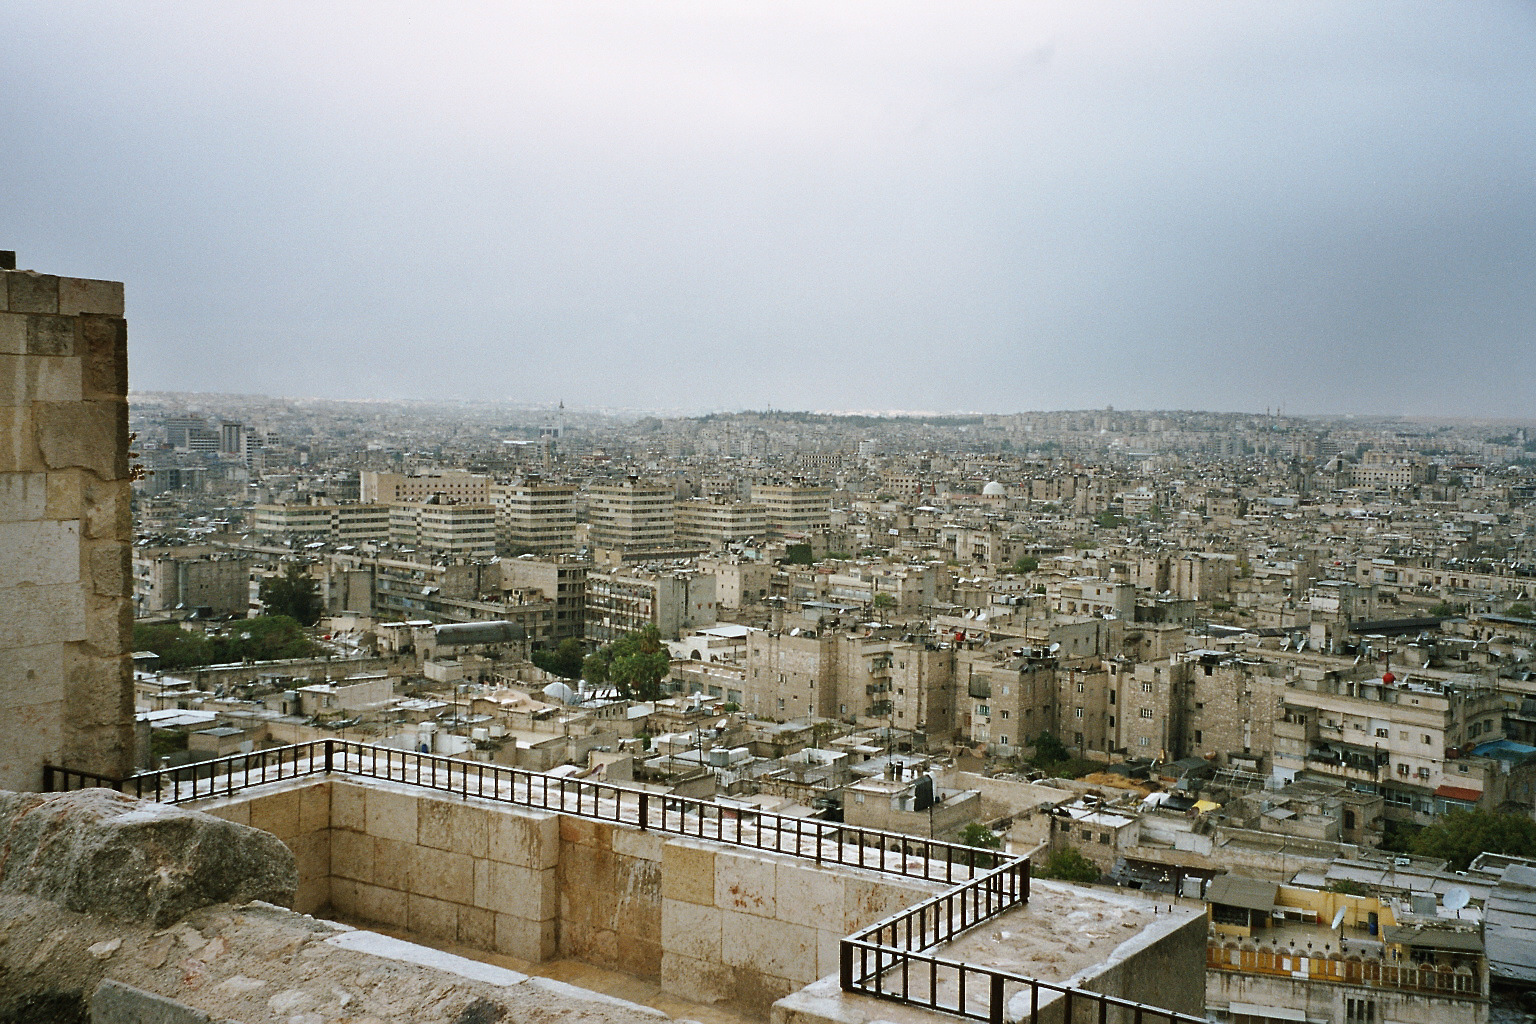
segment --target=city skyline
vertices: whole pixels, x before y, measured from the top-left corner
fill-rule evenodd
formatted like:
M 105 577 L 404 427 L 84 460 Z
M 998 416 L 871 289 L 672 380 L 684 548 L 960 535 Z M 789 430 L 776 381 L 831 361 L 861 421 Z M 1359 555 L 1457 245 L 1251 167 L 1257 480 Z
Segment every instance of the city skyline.
M 291 397 L 549 402 L 684 413 L 747 408 L 977 412 L 1098 407 L 1516 418 L 1536 399 L 1536 185 L 1536 102 L 1526 84 L 1536 53 L 1536 26 L 1526 6 L 1489 2 L 1447 9 L 1427 4 L 944 5 L 516 5 L 438 11 L 424 6 L 282 5 L 188 11 L 160 5 L 20 4 L 11 16 L 0 80 L 13 101 L 0 116 L 0 164 L 13 187 L 0 232 L 20 265 L 134 280 L 132 381 L 137 390 L 252 390 Z

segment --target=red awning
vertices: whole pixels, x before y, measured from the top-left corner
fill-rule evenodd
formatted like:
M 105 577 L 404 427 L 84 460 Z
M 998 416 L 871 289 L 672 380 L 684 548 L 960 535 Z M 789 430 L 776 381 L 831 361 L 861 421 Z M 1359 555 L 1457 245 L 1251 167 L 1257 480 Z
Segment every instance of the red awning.
M 1473 803 L 1478 802 L 1482 795 L 1481 791 L 1447 785 L 1441 785 L 1435 792 L 1435 796 L 1444 798 Z

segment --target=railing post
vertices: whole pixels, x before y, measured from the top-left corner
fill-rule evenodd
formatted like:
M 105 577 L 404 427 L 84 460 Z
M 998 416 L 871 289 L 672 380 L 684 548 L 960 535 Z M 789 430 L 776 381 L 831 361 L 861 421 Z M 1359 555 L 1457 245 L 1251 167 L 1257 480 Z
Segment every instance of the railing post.
M 641 830 L 648 830 L 648 792 L 642 791 L 639 795 L 639 805 L 638 809 L 639 819 L 639 826 Z M 619 799 L 617 791 L 615 796 L 616 802 Z
M 1004 1024 L 1005 1016 L 1005 1002 L 1004 979 L 1000 974 L 994 973 L 990 975 L 990 1012 L 989 1016 L 990 1024 Z
M 839 944 L 839 980 L 840 988 L 844 991 L 853 991 L 853 944 L 843 939 Z
M 333 767 L 333 740 L 328 738 L 323 741 L 324 745 L 324 773 L 331 774 Z

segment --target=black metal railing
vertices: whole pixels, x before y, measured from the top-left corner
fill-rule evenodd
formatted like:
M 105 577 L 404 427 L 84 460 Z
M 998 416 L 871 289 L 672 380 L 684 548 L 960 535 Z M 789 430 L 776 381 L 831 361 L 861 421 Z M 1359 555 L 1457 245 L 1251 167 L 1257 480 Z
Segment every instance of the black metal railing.
M 122 779 L 60 766 L 44 766 L 44 790 L 49 793 L 104 786 L 144 799 L 173 804 L 234 795 L 253 786 L 306 776 L 336 774 L 386 780 L 448 793 L 552 811 L 806 859 L 947 884 L 972 879 L 1015 859 L 996 851 L 886 831 L 779 814 L 726 807 L 709 800 L 656 793 L 614 784 L 554 776 L 529 770 L 329 738 L 190 764 L 142 772 Z
M 1027 1020 L 1034 1024 L 1075 1024 L 1083 1020 L 1107 1024 L 1113 1011 L 1114 1020 L 1137 1024 L 1196 1024 L 1204 1019 L 1087 990 L 1051 983 L 930 953 L 933 948 L 955 939 L 964 931 L 1026 904 L 1030 893 L 1030 865 L 1027 858 L 1016 858 L 985 874 L 874 923 L 840 941 L 839 981 L 842 990 L 996 1024 L 1011 1020 Z M 1027 1006 L 1015 1006 L 1015 1000 L 1026 995 Z

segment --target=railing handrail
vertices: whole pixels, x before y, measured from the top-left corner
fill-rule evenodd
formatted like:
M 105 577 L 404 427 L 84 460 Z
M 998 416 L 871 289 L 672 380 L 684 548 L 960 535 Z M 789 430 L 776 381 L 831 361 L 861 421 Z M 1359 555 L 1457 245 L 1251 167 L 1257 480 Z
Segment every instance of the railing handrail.
M 171 804 L 233 795 L 247 788 L 298 777 L 328 773 L 387 779 L 409 785 L 617 822 L 626 797 L 638 804 L 641 828 L 800 857 L 807 854 L 781 846 L 784 834 L 816 840 L 816 860 L 821 861 L 822 838 L 837 842 L 838 864 L 953 885 L 957 873 L 975 878 L 978 871 L 993 871 L 1016 858 L 998 851 L 885 830 L 740 808 L 729 808 L 703 798 L 664 794 L 609 782 L 555 777 L 532 770 L 339 739 L 308 741 L 142 772 L 123 778 L 47 764 L 44 769 L 45 791 L 53 791 L 55 776 L 62 776 L 67 790 L 71 778 Z M 485 787 L 445 787 L 421 779 L 426 766 L 452 775 L 467 772 L 509 783 L 509 796 L 485 792 Z M 769 847 L 743 839 L 740 825 L 747 817 L 774 834 L 780 845 Z M 401 762 L 399 775 L 351 768 L 348 755 L 373 759 L 371 764 Z M 614 815 L 596 814 L 599 799 L 615 800 Z M 856 859 L 843 859 L 841 845 L 856 845 L 861 852 Z M 900 855 L 896 870 L 885 865 L 884 852 Z M 862 852 L 877 845 L 882 855 L 868 862 Z M 734 839 L 723 823 L 733 815 L 738 824 Z M 528 799 L 518 799 L 514 790 L 520 781 L 528 790 Z M 690 813 L 696 813 L 700 828 L 686 828 Z M 908 857 L 921 859 L 921 870 L 909 870 Z M 705 832 L 703 820 L 718 820 L 719 828 Z M 542 803 L 533 799 L 535 786 L 542 788 L 546 798 Z M 559 803 L 548 801 L 550 789 L 558 787 Z M 582 810 L 588 796 L 593 800 L 593 814 Z M 572 811 L 567 798 L 574 790 L 577 807 Z M 190 781 L 190 794 L 177 792 Z M 416 779 L 406 777 L 413 762 Z M 300 771 L 299 762 L 308 758 L 308 767 Z M 678 826 L 668 824 L 675 813 Z M 267 770 L 275 761 L 276 775 Z M 661 806 L 654 815 L 650 804 Z

